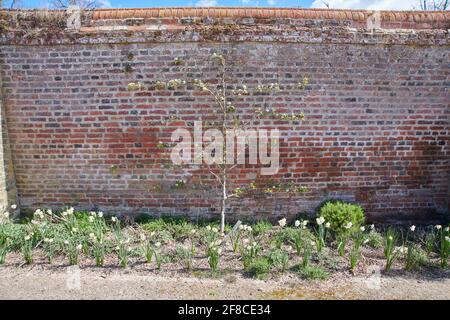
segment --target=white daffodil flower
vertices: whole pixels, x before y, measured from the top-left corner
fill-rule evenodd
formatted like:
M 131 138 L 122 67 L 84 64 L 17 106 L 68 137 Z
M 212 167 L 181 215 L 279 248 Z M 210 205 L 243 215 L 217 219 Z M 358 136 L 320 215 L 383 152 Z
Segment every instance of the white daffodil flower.
M 325 222 L 325 218 L 321 216 L 322 217 L 316 218 L 316 221 L 317 225 L 321 225 Z

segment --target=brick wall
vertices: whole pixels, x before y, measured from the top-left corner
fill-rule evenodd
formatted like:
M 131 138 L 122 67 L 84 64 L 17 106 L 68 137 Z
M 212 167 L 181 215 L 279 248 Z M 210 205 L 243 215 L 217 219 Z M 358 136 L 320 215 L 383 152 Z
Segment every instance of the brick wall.
M 413 13 L 375 13 L 379 18 L 369 21 L 375 12 L 325 11 L 292 10 L 292 16 L 283 16 L 285 11 L 275 11 L 278 19 L 263 16 L 267 12 L 213 13 L 207 11 L 158 13 L 158 17 L 152 17 L 153 11 L 99 10 L 82 14 L 82 29 L 71 31 L 49 24 L 34 33 L 17 27 L 2 31 L 1 57 L 5 122 L 2 128 L 9 133 L 9 143 L 2 143 L 10 149 L 20 206 L 24 209 L 70 205 L 83 209 L 95 209 L 133 215 L 145 212 L 156 214 L 184 214 L 193 217 L 215 217 L 220 209 L 218 193 L 212 188 L 213 179 L 207 169 L 199 167 L 172 167 L 168 159 L 168 150 L 158 147 L 159 141 L 170 141 L 170 133 L 177 128 L 191 128 L 194 120 L 213 121 L 216 115 L 212 99 L 190 87 L 168 91 L 151 89 L 156 80 L 177 78 L 215 80 L 215 69 L 205 61 L 212 52 L 224 52 L 231 63 L 229 69 L 230 83 L 254 85 L 276 82 L 287 86 L 306 76 L 311 80 L 306 90 L 295 90 L 268 96 L 253 95 L 237 98 L 234 103 L 246 117 L 253 115 L 256 107 L 265 106 L 285 112 L 305 112 L 305 121 L 284 121 L 267 118 L 255 123 L 256 127 L 277 128 L 281 130 L 281 170 L 272 180 L 289 182 L 308 187 L 309 191 L 303 194 L 253 195 L 230 202 L 229 213 L 232 218 L 275 218 L 313 212 L 320 202 L 329 198 L 339 198 L 361 203 L 372 221 L 398 222 L 427 221 L 448 217 L 449 203 L 450 154 L 449 39 L 449 14 L 417 18 Z M 258 168 L 240 166 L 231 173 L 236 186 L 244 186 L 253 181 L 268 186 L 272 181 L 258 175 Z M 127 83 L 140 80 L 146 89 L 128 92 Z M 7 19 L 27 12 L 2 12 Z M 187 62 L 182 67 L 173 63 L 176 56 Z M 187 187 L 177 189 L 174 184 L 182 178 Z

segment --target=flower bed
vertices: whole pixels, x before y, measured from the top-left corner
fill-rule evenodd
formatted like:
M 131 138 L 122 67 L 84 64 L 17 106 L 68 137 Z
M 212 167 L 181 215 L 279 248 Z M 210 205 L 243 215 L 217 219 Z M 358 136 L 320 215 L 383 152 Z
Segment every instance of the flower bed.
M 447 270 L 450 246 L 449 227 L 440 225 L 432 226 L 382 229 L 371 225 L 356 226 L 350 222 L 343 223 L 343 228 L 335 232 L 323 216 L 319 216 L 314 221 L 296 220 L 291 225 L 283 218 L 275 226 L 267 222 L 260 222 L 250 225 L 239 223 L 234 226 L 227 226 L 224 233 L 220 233 L 217 222 L 194 224 L 182 219 L 148 219 L 139 223 L 126 223 L 115 216 L 107 216 L 100 212 L 76 212 L 72 207 L 58 212 L 38 209 L 31 218 L 25 221 L 12 221 L 7 213 L 2 215 L 0 222 L 0 264 L 18 263 L 23 264 L 41 263 L 109 267 L 133 268 L 147 264 L 149 272 L 168 269 L 180 272 L 188 271 L 195 275 L 201 273 L 218 276 L 232 272 L 263 279 L 287 272 L 309 279 L 325 279 L 332 273 L 342 271 L 352 274 L 360 273 L 372 265 L 382 266 L 387 271 L 393 269 L 418 270 Z

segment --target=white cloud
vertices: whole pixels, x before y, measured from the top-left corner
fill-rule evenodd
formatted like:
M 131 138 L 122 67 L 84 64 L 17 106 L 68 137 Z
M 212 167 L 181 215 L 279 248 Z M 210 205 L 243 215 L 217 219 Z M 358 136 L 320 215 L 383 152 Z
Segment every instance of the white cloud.
M 276 4 L 276 0 L 267 0 L 268 5 L 273 6 Z
M 218 1 L 216 0 L 200 0 L 196 2 L 195 6 L 200 7 L 209 7 L 216 6 L 218 5 Z
M 316 8 L 326 8 L 325 3 L 328 3 L 331 9 L 356 9 L 379 10 L 411 10 L 420 5 L 418 0 L 354 0 L 314 0 L 311 7 Z
M 259 6 L 259 1 L 257 0 L 241 0 L 242 5 L 249 6 Z

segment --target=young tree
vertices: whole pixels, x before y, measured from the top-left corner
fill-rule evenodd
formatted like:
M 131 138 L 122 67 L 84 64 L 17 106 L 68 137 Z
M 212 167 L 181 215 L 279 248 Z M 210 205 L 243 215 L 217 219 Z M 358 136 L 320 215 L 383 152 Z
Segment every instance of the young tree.
M 104 7 L 106 5 L 106 1 L 102 0 L 50 0 L 50 5 L 52 8 L 59 9 L 65 9 L 69 7 L 71 5 L 78 6 L 83 9 L 92 9 Z
M 273 95 L 283 90 L 293 90 L 304 89 L 308 84 L 308 78 L 303 78 L 297 83 L 281 87 L 279 83 L 272 83 L 265 85 L 259 85 L 251 90 L 246 84 L 235 85 L 227 75 L 229 71 L 227 61 L 224 54 L 214 53 L 210 56 L 210 60 L 217 68 L 217 77 L 213 79 L 191 79 L 183 80 L 179 79 L 163 80 L 157 80 L 154 84 L 155 89 L 167 89 L 171 90 L 190 85 L 210 95 L 214 101 L 216 120 L 212 125 L 219 131 L 222 137 L 232 136 L 237 138 L 238 144 L 228 145 L 228 140 L 219 147 L 212 148 L 200 155 L 201 160 L 205 157 L 213 158 L 213 161 L 203 163 L 211 175 L 215 177 L 219 187 L 221 204 L 220 213 L 220 230 L 224 232 L 227 207 L 229 199 L 238 198 L 257 189 L 256 185 L 252 183 L 245 187 L 232 188 L 229 175 L 232 170 L 242 164 L 234 162 L 235 157 L 247 157 L 246 145 L 250 148 L 250 141 L 238 136 L 252 125 L 254 121 L 269 116 L 276 119 L 291 121 L 301 121 L 305 118 L 302 112 L 294 113 L 280 113 L 270 108 L 257 107 L 253 115 L 254 119 L 249 119 L 244 114 L 235 104 L 235 97 L 254 95 Z M 292 184 L 278 184 L 272 183 L 269 188 L 265 187 L 263 192 L 268 193 L 279 191 L 284 191 L 290 193 L 307 191 L 304 187 L 297 186 Z M 142 83 L 128 83 L 128 90 L 139 90 L 143 88 Z M 278 152 L 278 142 L 271 138 L 270 153 Z M 176 58 L 174 64 L 185 64 L 184 60 Z M 251 157 L 250 150 L 248 150 L 248 156 Z M 198 157 L 198 153 L 193 156 Z
M 420 0 L 420 6 L 422 10 L 426 10 L 437 11 L 445 10 L 449 9 L 450 1 L 450 0 Z
M 0 8 L 6 7 L 4 8 L 14 9 L 19 7 L 21 2 L 21 0 L 12 0 L 6 1 L 0 0 Z

